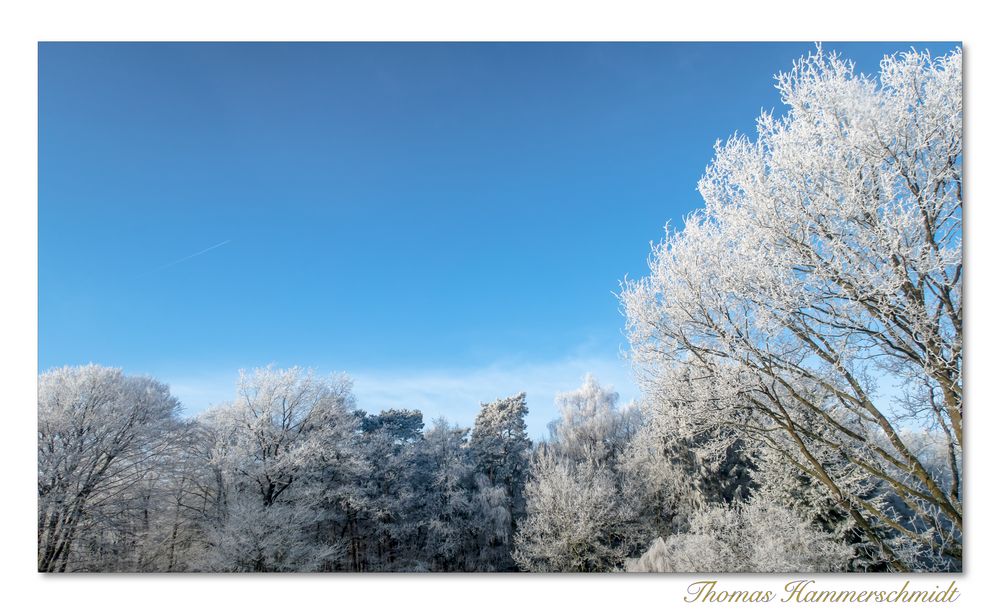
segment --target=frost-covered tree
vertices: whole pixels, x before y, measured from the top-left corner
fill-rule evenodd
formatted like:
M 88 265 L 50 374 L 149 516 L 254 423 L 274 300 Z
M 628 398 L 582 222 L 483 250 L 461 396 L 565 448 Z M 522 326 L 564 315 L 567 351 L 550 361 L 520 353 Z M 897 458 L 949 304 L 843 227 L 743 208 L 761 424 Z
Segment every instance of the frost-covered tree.
M 641 426 L 629 441 L 619 462 L 619 468 L 623 484 L 623 494 L 640 509 L 648 531 L 655 535 L 666 535 L 686 530 L 693 516 L 711 505 L 726 505 L 745 500 L 749 497 L 753 486 L 752 471 L 753 465 L 740 440 L 735 441 L 719 453 L 707 453 L 701 449 L 699 438 L 684 437 L 674 430 L 666 429 L 648 407 L 644 407 Z
M 108 559 L 131 557 L 148 503 L 148 484 L 176 443 L 178 401 L 169 394 L 167 386 L 147 377 L 127 376 L 119 369 L 90 365 L 56 369 L 40 374 L 38 383 L 38 571 L 100 571 L 109 565 Z
M 557 395 L 555 401 L 561 416 L 550 425 L 551 439 L 539 445 L 532 459 L 526 491 L 526 515 L 516 534 L 514 557 L 521 568 L 530 571 L 606 571 L 620 568 L 625 559 L 651 539 L 646 523 L 642 522 L 632 487 L 637 481 L 622 471 L 623 456 L 640 424 L 641 414 L 633 404 L 619 410 L 617 392 L 601 387 L 596 379 L 588 373 L 579 389 Z
M 551 437 L 547 445 L 557 447 L 560 455 L 576 462 L 586 461 L 595 462 L 615 462 L 639 427 L 641 417 L 637 408 L 631 405 L 618 409 L 619 395 L 614 390 L 602 388 L 593 374 L 587 374 L 581 387 L 577 390 L 561 393 L 556 397 L 555 402 L 560 414 L 558 419 L 549 426 Z
M 830 490 L 812 475 L 788 464 L 782 454 L 768 448 L 758 450 L 751 473 L 754 483 L 753 498 L 790 511 L 816 529 L 829 534 L 830 538 L 853 547 L 855 555 L 848 570 L 869 571 L 887 571 L 889 567 L 879 553 L 879 547 L 857 524 L 854 518 L 834 499 Z M 842 459 L 828 462 L 824 471 L 836 477 L 838 483 L 849 484 L 851 492 L 875 508 L 888 505 L 887 494 L 869 474 L 850 463 Z M 887 530 L 873 527 L 884 541 L 893 537 Z
M 617 485 L 617 476 L 607 466 L 589 462 L 576 463 L 553 450 L 542 448 L 532 463 L 531 478 L 526 487 L 527 513 L 516 534 L 514 557 L 521 568 L 528 571 L 565 572 L 609 571 L 619 568 L 633 548 L 643 542 L 635 536 L 636 511 L 628 500 L 623 499 L 621 490 Z
M 350 445 L 352 432 L 355 428 L 354 404 L 349 381 L 342 377 L 318 378 L 312 373 L 296 368 L 284 370 L 268 368 L 240 373 L 235 401 L 212 410 L 210 417 L 219 435 L 216 451 L 217 457 L 234 476 L 239 476 L 242 488 L 249 489 L 265 508 L 281 500 L 284 492 L 339 447 Z
M 342 559 L 349 547 L 342 535 L 326 531 L 325 521 L 331 512 L 332 486 L 354 481 L 364 462 L 357 455 L 354 435 L 358 425 L 349 381 L 342 377 L 321 378 L 297 368 L 282 370 L 270 368 L 241 373 L 235 401 L 212 409 L 203 421 L 215 436 L 211 462 L 219 477 L 220 514 L 210 532 L 206 569 L 225 571 L 271 571 L 322 570 Z
M 365 512 L 360 529 L 365 535 L 361 569 L 375 571 L 411 570 L 418 565 L 420 530 L 420 496 L 424 494 L 420 483 L 423 477 L 419 460 L 419 443 L 422 438 L 423 419 L 420 411 L 391 409 L 375 415 L 363 416 L 361 423 L 362 435 L 358 442 L 369 470 L 361 481 L 361 491 L 366 499 Z
M 689 531 L 657 539 L 642 556 L 627 563 L 626 570 L 641 572 L 709 572 L 714 573 L 737 572 L 798 573 L 845 571 L 854 554 L 853 549 L 829 533 L 819 529 L 787 508 L 757 498 L 748 503 L 709 506 L 694 514 Z
M 420 544 L 422 552 L 419 558 L 427 571 L 475 571 L 478 556 L 477 527 L 480 521 L 475 492 L 475 469 L 468 447 L 468 429 L 450 425 L 443 419 L 438 419 L 425 434 L 418 453 L 422 489 L 420 517 L 423 530 Z
M 706 204 L 653 250 L 648 277 L 624 284 L 622 296 L 632 357 L 640 383 L 668 431 L 698 440 L 701 451 L 717 455 L 737 440 L 779 454 L 787 466 L 816 480 L 876 547 L 880 558 L 895 569 L 953 569 L 961 566 L 963 401 L 962 362 L 962 51 L 939 58 L 913 51 L 884 58 L 878 78 L 854 74 L 853 64 L 818 50 L 778 77 L 777 86 L 789 111 L 781 118 L 764 112 L 757 123 L 757 140 L 737 136 L 717 145 L 714 159 L 698 186 Z M 934 468 L 905 434 L 913 426 L 933 436 L 945 462 Z M 892 498 L 869 499 L 872 480 Z
M 479 487 L 480 507 L 484 510 L 486 523 L 505 523 L 506 530 L 489 540 L 482 550 L 492 562 L 486 563 L 488 567 L 498 570 L 514 569 L 510 554 L 512 540 L 518 522 L 524 514 L 524 487 L 527 475 L 531 442 L 527 435 L 524 418 L 528 411 L 524 392 L 514 396 L 483 404 L 476 418 L 469 445 L 477 472 L 483 477 Z
M 155 529 L 143 547 L 148 564 L 143 570 L 160 571 L 196 571 L 209 546 L 208 531 L 214 524 L 214 520 L 221 517 L 221 476 L 211 462 L 214 443 L 213 434 L 196 421 L 185 423 L 180 441 L 162 465 L 156 477 L 155 488 L 150 490 L 151 504 L 160 512 L 155 518 Z

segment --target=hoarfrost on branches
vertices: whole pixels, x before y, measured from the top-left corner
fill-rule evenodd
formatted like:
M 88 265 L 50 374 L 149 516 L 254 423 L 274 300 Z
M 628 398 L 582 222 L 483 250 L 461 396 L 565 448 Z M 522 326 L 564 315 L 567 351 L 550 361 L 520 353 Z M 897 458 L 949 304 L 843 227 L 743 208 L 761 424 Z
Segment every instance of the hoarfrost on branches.
M 38 571 L 97 570 L 107 563 L 99 551 L 108 549 L 107 541 L 125 537 L 134 530 L 148 531 L 149 526 L 134 528 L 137 515 L 141 521 L 144 489 L 157 474 L 158 466 L 178 440 L 173 420 L 179 405 L 165 386 L 149 378 L 125 376 L 121 370 L 91 365 L 53 370 L 40 375 L 38 384 Z M 100 549 L 81 551 L 81 542 Z
M 718 453 L 737 438 L 782 455 L 787 465 L 818 480 L 877 548 L 883 560 L 897 570 L 955 568 L 961 566 L 963 399 L 962 372 L 962 139 L 961 50 L 939 59 L 915 51 L 884 58 L 879 78 L 855 75 L 852 63 L 818 50 L 778 77 L 777 86 L 789 111 L 783 118 L 764 112 L 758 120 L 756 141 L 740 135 L 716 146 L 715 157 L 698 186 L 706 205 L 653 249 L 648 277 L 625 283 L 621 297 L 639 383 L 664 419 L 683 436 L 714 435 L 701 439 L 704 451 Z M 946 471 L 937 471 L 903 433 L 914 425 L 933 435 L 944 455 Z M 878 484 L 894 501 L 890 507 L 866 496 L 870 485 L 859 474 Z
M 853 556 L 853 549 L 825 531 L 816 528 L 787 508 L 769 503 L 763 498 L 757 498 L 751 502 L 734 506 L 712 506 L 701 511 L 694 517 L 689 531 L 657 539 L 641 557 L 626 562 L 626 570 L 644 572 L 701 572 L 724 573 L 728 572 L 803 573 L 844 571 Z

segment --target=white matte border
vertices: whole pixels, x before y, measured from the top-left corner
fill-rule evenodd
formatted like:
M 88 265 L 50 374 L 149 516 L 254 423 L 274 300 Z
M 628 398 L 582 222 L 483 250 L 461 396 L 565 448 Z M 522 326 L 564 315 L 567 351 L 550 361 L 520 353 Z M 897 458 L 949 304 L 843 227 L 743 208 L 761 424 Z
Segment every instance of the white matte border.
M 910 605 L 856 604 L 850 610 L 971 611 L 993 602 L 992 568 L 997 547 L 993 510 L 997 508 L 991 440 L 998 426 L 990 382 L 999 366 L 995 320 L 998 216 L 996 135 L 998 43 L 984 3 L 911 1 L 767 2 L 542 1 L 370 0 L 366 2 L 169 0 L 6 2 L 0 22 L 4 88 L 0 92 L 0 191 L 0 298 L 0 343 L 4 432 L 2 485 L 3 582 L 8 611 L 71 612 L 281 612 L 472 612 L 665 612 L 734 608 L 726 605 L 684 603 L 685 587 L 695 580 L 713 578 L 724 588 L 777 590 L 795 576 L 766 575 L 692 576 L 394 575 L 336 576 L 97 576 L 49 577 L 35 573 L 35 382 L 37 362 L 37 44 L 39 40 L 719 40 L 961 40 L 965 43 L 966 117 L 966 299 L 969 303 L 966 386 L 969 391 L 967 445 L 968 515 L 965 573 L 954 576 L 814 576 L 825 588 L 894 589 L 907 578 L 920 589 L 957 579 L 961 597 L 953 604 Z M 740 610 L 845 611 L 843 606 L 772 604 L 737 606 Z

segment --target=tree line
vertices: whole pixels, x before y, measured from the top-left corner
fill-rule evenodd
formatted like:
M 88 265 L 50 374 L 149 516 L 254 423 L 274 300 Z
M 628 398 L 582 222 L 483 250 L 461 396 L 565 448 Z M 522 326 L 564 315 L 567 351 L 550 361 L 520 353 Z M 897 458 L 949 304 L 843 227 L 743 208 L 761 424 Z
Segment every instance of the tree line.
M 618 395 L 588 375 L 580 389 L 557 396 L 560 413 L 543 441 L 532 444 L 525 430 L 526 400 L 524 393 L 483 404 L 471 430 L 440 420 L 426 426 L 420 411 L 396 408 L 370 415 L 356 407 L 348 379 L 342 376 L 318 377 L 308 370 L 263 368 L 241 374 L 233 400 L 185 420 L 167 386 L 147 377 L 126 375 L 119 369 L 90 365 L 49 370 L 39 380 L 39 570 L 48 572 L 529 571 L 826 571 L 886 569 L 886 563 L 835 501 L 807 473 L 790 473 L 779 457 L 752 453 L 740 442 L 719 458 L 703 456 L 696 443 L 663 432 L 657 413 L 639 402 L 621 406 Z
M 166 386 L 147 377 L 125 376 L 120 370 L 92 365 L 54 370 L 41 374 L 39 389 L 39 571 L 461 571 L 514 569 L 509 546 L 524 505 L 523 487 L 530 443 L 524 431 L 525 395 L 485 403 L 472 432 L 440 421 L 425 430 L 420 411 L 393 409 L 370 415 L 356 408 L 348 380 L 342 377 L 321 378 L 301 369 L 261 369 L 241 374 L 234 399 L 187 421 L 178 416 L 179 405 Z

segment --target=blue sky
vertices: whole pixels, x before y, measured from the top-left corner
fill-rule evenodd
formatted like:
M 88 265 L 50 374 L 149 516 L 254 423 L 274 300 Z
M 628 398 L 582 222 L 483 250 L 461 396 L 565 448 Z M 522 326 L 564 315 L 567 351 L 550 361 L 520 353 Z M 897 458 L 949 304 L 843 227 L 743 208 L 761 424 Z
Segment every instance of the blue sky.
M 162 378 L 192 413 L 230 397 L 238 368 L 299 365 L 352 374 L 360 406 L 369 411 L 406 406 L 470 426 L 480 402 L 526 390 L 531 433 L 538 438 L 554 415 L 553 395 L 577 387 L 588 370 L 627 399 L 638 394 L 619 355 L 625 344 L 615 291 L 621 279 L 644 275 L 650 241 L 659 241 L 666 221 L 678 222 L 701 203 L 694 186 L 711 159 L 713 143 L 737 131 L 751 133 L 760 109 L 782 110 L 772 77 L 813 48 L 812 43 L 745 44 L 41 44 L 39 48 L 39 368 L 94 362 Z M 873 74 L 882 55 L 915 46 L 941 55 L 956 45 L 916 43 L 825 43 Z

